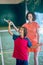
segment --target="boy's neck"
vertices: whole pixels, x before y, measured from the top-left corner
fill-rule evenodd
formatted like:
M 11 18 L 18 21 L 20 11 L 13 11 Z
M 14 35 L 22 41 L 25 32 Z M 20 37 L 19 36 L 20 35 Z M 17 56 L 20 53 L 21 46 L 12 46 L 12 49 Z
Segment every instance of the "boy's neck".
M 24 38 L 24 36 L 19 36 L 22 38 Z

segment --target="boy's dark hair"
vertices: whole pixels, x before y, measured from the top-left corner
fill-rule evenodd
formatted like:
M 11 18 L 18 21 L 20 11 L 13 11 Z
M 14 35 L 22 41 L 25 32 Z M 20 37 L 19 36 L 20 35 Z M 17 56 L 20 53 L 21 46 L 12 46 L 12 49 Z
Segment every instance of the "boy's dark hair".
M 28 19 L 28 15 L 31 14 L 32 14 L 33 18 L 33 21 L 37 20 L 36 19 L 36 15 L 32 12 L 28 12 L 26 16 L 27 21 Z
M 21 27 L 24 29 L 24 38 L 27 34 L 27 29 L 25 27 Z

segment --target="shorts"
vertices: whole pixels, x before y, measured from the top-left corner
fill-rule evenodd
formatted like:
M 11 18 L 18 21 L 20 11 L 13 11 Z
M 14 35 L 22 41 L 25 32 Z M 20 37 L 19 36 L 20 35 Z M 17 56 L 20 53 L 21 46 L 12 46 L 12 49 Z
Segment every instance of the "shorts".
M 26 60 L 27 61 L 23 60 L 16 59 L 16 65 L 28 65 L 28 61 Z

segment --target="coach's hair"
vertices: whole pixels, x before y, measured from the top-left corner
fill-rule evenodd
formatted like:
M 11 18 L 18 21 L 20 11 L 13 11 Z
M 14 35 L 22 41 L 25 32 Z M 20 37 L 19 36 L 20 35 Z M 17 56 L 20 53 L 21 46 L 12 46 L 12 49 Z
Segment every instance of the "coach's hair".
M 31 14 L 32 14 L 33 19 L 31 20 L 35 21 L 36 19 L 36 15 L 32 12 L 28 12 L 26 16 L 27 21 L 28 19 L 28 15 Z

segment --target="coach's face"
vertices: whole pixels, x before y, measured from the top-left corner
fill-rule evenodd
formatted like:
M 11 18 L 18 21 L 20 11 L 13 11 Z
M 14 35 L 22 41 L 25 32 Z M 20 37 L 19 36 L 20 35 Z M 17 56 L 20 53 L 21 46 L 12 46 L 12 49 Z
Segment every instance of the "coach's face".
M 28 18 L 29 22 L 32 22 L 33 17 L 32 14 L 28 14 Z

